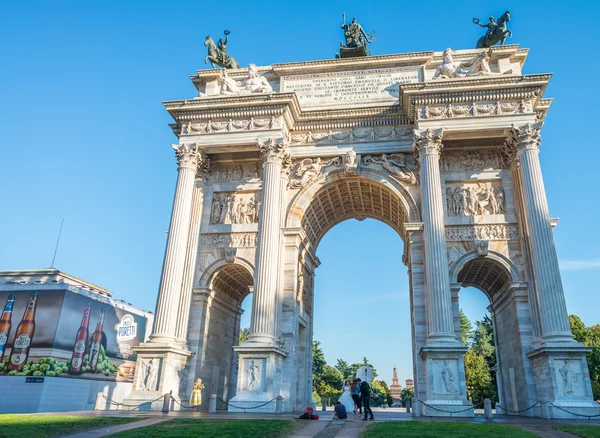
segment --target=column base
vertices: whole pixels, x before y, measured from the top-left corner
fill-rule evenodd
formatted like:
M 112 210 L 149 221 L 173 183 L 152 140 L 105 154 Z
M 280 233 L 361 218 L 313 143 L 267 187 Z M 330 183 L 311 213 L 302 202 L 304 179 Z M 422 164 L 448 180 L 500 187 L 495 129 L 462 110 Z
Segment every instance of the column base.
M 177 402 L 181 402 L 180 391 L 181 375 L 186 365 L 188 357 L 193 354 L 188 350 L 175 345 L 161 344 L 152 341 L 147 343 L 143 343 L 133 349 L 138 353 L 132 393 L 123 401 L 124 405 L 136 405 L 143 404 L 137 409 L 144 410 L 163 410 L 163 394 L 170 393 Z M 170 410 L 179 410 L 179 404 L 171 401 Z M 133 409 L 133 406 L 125 406 L 126 409 Z
M 580 343 L 573 341 L 559 345 L 547 343 L 546 346 L 531 350 L 527 355 L 531 362 L 535 379 L 536 389 L 541 406 L 536 409 L 536 414 L 544 418 L 579 418 L 586 415 L 600 415 L 600 405 L 594 401 L 592 392 L 588 366 L 585 354 L 590 350 Z
M 276 413 L 276 403 L 275 398 L 280 395 L 281 391 L 283 361 L 287 356 L 287 352 L 276 346 L 248 342 L 233 348 L 239 355 L 238 361 L 239 367 L 236 396 L 228 401 L 228 412 L 251 412 Z M 291 402 L 283 399 L 283 413 L 292 409 Z
M 442 346 L 438 345 L 434 346 L 427 345 L 421 349 L 420 354 L 426 364 L 427 384 L 427 395 L 426 400 L 418 401 L 420 414 L 425 416 L 474 417 L 474 407 L 467 397 L 463 355 L 468 349 L 457 344 Z

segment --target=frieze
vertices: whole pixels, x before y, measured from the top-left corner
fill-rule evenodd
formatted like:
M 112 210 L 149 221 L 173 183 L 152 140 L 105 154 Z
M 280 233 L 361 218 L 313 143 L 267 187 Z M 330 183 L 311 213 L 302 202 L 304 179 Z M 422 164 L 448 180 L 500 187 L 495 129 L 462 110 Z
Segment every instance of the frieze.
M 447 171 L 478 170 L 493 169 L 503 169 L 508 168 L 508 161 L 506 155 L 499 149 L 484 151 L 443 152 L 440 161 L 440 171 Z
M 212 167 L 208 176 L 211 181 L 215 183 L 228 182 L 242 182 L 240 181 L 259 182 L 262 178 L 262 165 L 258 162 L 254 162 L 252 165 L 247 167 L 242 165 L 234 166 L 216 166 Z
M 257 247 L 257 232 L 240 232 L 238 233 L 211 233 L 201 234 L 200 239 L 200 248 L 216 248 L 249 247 Z
M 308 132 L 292 134 L 290 140 L 291 144 L 332 144 L 348 142 L 360 142 L 389 141 L 403 139 L 411 139 L 413 130 L 409 129 L 390 127 L 388 128 L 371 128 L 344 130 L 323 132 L 319 133 Z
M 226 121 L 210 121 L 196 123 L 190 122 L 183 123 L 181 127 L 181 135 L 204 134 L 226 132 L 247 131 L 273 129 L 278 129 L 282 127 L 281 122 L 281 117 L 272 116 L 268 118 L 257 118 L 251 117 L 247 119 L 230 119 Z
M 445 230 L 446 241 L 465 241 L 488 240 L 515 240 L 519 239 L 518 224 L 500 223 L 498 224 L 476 224 L 454 225 L 446 225 Z
M 458 118 L 493 116 L 520 114 L 530 114 L 534 112 L 532 99 L 524 99 L 519 101 L 505 102 L 482 102 L 466 104 L 426 105 L 419 107 L 418 114 L 419 120 L 428 120 Z

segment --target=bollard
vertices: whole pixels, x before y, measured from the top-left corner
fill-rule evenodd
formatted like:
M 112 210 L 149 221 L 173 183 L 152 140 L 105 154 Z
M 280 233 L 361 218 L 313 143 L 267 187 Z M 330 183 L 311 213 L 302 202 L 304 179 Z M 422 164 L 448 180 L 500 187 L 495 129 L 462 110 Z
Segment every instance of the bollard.
M 417 399 L 414 396 L 411 400 L 412 411 L 412 415 L 416 417 L 419 417 L 420 415 L 418 403 Z
M 412 401 L 408 400 L 406 402 L 406 412 L 409 413 L 411 412 L 411 402 Z
M 96 398 L 94 410 L 106 410 L 106 403 L 104 399 L 104 395 L 103 392 L 98 392 Z
M 543 419 L 551 419 L 552 417 L 552 411 L 550 405 L 543 400 L 540 401 L 541 409 L 541 415 Z
M 487 398 L 485 399 L 484 400 L 484 412 L 485 418 L 490 420 L 493 419 L 492 407 L 491 400 Z
M 328 400 L 324 397 L 321 397 L 322 409 L 322 411 L 326 411 L 326 407 L 327 403 L 326 400 Z
M 277 414 L 281 414 L 283 410 L 283 397 L 280 395 L 279 394 L 276 398 L 275 413 Z
M 168 413 L 170 409 L 171 399 L 171 395 L 172 391 L 168 393 L 165 393 L 163 403 L 162 412 L 164 413 Z
M 311 404 L 311 406 L 313 410 L 313 412 L 316 412 L 317 404 L 316 402 L 312 401 Z
M 215 394 L 211 394 L 209 400 L 209 413 L 216 413 L 217 397 L 217 395 Z

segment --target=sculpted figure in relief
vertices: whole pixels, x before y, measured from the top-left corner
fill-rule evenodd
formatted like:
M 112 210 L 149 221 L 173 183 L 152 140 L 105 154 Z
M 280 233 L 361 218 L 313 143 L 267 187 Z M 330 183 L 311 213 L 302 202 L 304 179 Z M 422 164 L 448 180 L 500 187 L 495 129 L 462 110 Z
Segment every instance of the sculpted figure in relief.
M 302 187 L 320 175 L 325 167 L 332 165 L 340 165 L 338 157 L 324 161 L 320 157 L 314 158 L 316 159 L 307 158 L 296 161 L 293 166 L 292 171 L 292 176 L 289 182 L 289 187 L 293 189 L 301 188 Z
M 442 365 L 438 364 L 441 368 L 441 374 L 442 380 L 444 384 L 445 392 L 451 394 L 458 392 L 454 384 L 455 379 L 451 369 L 449 366 L 449 360 L 444 360 Z
M 142 383 L 141 385 L 143 390 L 150 391 L 156 391 L 156 385 L 158 374 L 158 367 L 154 363 L 155 359 L 150 359 L 145 365 L 142 360 L 142 366 L 145 366 L 145 373 L 143 376 Z
M 563 382 L 563 392 L 565 396 L 571 396 L 575 395 L 574 392 L 574 385 L 576 388 L 578 383 L 577 379 L 578 375 L 575 375 L 571 369 L 570 366 L 569 360 L 564 360 L 563 366 L 559 369 Z
M 494 214 L 492 215 L 506 213 L 506 208 L 503 188 L 499 186 L 493 187 L 482 182 L 479 182 L 477 187 L 471 186 L 455 187 L 453 191 L 451 187 L 446 187 L 446 199 L 448 216 L 470 216 Z
M 443 53 L 443 61 L 441 65 L 439 65 L 432 79 L 449 79 L 500 74 L 498 73 L 492 72 L 489 65 L 489 61 L 490 57 L 488 52 L 482 52 L 474 58 L 460 63 L 453 61 L 452 51 L 449 47 Z M 502 74 L 511 74 L 513 70 L 508 70 L 508 71 L 501 73 Z
M 266 78 L 258 74 L 256 65 L 251 63 L 248 67 L 248 77 L 240 84 L 228 76 L 227 70 L 222 70 L 221 94 L 247 94 L 254 93 L 273 92 L 272 88 Z
M 347 173 L 356 173 L 357 169 L 357 156 L 356 152 L 352 149 L 351 149 L 346 152 L 346 153 L 344 157 L 344 168 Z
M 384 169 L 390 174 L 394 176 L 399 180 L 411 184 L 418 184 L 415 173 L 409 166 L 405 155 L 400 153 L 396 154 L 382 154 L 381 157 L 372 156 L 368 155 L 363 158 L 364 163 L 368 165 L 372 162 L 381 164 Z

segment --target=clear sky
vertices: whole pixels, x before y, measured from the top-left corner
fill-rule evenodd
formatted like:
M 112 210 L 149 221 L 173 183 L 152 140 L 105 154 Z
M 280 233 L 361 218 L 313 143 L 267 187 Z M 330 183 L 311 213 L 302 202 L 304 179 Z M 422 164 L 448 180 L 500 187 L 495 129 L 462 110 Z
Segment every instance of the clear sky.
M 204 36 L 220 37 L 224 29 L 232 30 L 227 50 L 243 65 L 332 58 L 339 47 L 341 14 L 357 18 L 366 30 L 377 32 L 372 54 L 471 48 L 484 31 L 470 21 L 511 10 L 513 38 L 507 41 L 530 49 L 525 73 L 555 73 L 545 96 L 555 98 L 542 133 L 541 159 L 552 217 L 561 218 L 555 234 L 569 311 L 580 315 L 586 324 L 599 323 L 600 237 L 596 229 L 599 210 L 597 179 L 600 156 L 597 137 L 597 78 L 600 67 L 594 37 L 599 9 L 596 2 L 514 1 L 411 2 L 347 1 L 259 2 L 142 1 L 0 2 L 0 94 L 3 104 L 0 108 L 0 191 L 2 198 L 0 221 L 0 269 L 49 268 L 61 219 L 66 221 L 55 267 L 112 290 L 116 296 L 145 309 L 154 310 L 176 175 L 176 163 L 169 143 L 177 142 L 167 125 L 171 120 L 160 102 L 195 96 L 189 76 L 204 68 Z M 335 227 L 325 236 L 317 252 L 322 262 L 316 281 L 315 337 L 322 341 L 327 359 L 332 365 L 339 356 L 353 363 L 366 355 L 389 382 L 394 364 L 402 381 L 411 374 L 408 285 L 405 266 L 401 263 L 402 241 L 389 227 L 375 221 L 349 221 Z M 473 320 L 482 317 L 486 304 L 481 292 L 462 293 L 462 306 Z M 368 325 L 361 322 L 357 305 L 368 303 Z

